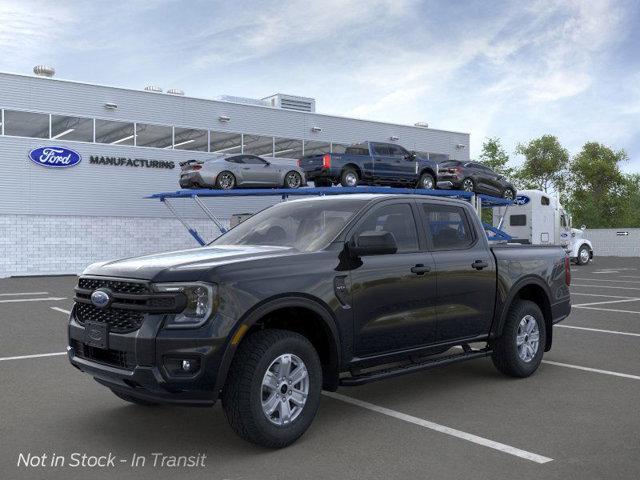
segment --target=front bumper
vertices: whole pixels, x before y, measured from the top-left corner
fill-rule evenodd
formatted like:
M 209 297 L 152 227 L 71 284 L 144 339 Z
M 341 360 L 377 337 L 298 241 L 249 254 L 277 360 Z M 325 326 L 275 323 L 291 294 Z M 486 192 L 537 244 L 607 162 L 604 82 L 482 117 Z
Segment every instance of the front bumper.
M 216 388 L 217 372 L 223 356 L 226 339 L 216 337 L 212 330 L 215 318 L 198 329 L 166 330 L 161 328 L 165 315 L 147 315 L 141 327 L 136 331 L 124 334 L 108 333 L 108 349 L 98 349 L 85 344 L 85 327 L 77 321 L 72 311 L 69 326 L 69 344 L 67 351 L 70 364 L 94 377 L 96 381 L 109 388 L 143 400 L 189 406 L 212 406 L 219 396 Z M 170 369 L 172 362 L 188 359 L 198 365 L 197 371 L 187 374 Z

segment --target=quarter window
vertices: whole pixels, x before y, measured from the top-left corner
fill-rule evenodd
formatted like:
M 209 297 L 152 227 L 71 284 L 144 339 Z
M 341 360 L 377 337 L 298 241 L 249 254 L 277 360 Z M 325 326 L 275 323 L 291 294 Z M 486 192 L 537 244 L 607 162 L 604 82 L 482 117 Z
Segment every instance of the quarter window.
M 467 216 L 462 207 L 436 204 L 430 204 L 422 203 L 422 207 L 427 222 L 428 232 L 427 232 L 434 250 L 451 250 L 468 248 L 474 243 L 474 237 Z
M 367 231 L 385 231 L 390 233 L 394 236 L 398 249 L 398 253 L 410 252 L 414 252 L 418 250 L 418 242 L 417 229 L 410 204 L 393 204 L 378 208 L 368 214 L 364 221 L 358 227 L 356 231 L 355 236 Z

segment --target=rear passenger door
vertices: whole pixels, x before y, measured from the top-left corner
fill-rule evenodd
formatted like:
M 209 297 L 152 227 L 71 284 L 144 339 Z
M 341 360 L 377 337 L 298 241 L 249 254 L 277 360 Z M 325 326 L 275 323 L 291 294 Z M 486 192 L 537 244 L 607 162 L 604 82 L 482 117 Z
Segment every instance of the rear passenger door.
M 424 244 L 419 238 L 416 220 L 417 213 L 413 202 L 395 200 L 376 205 L 366 213 L 349 234 L 350 239 L 365 231 L 387 231 L 393 235 L 399 248 L 395 254 L 360 256 L 361 264 L 354 267 L 350 272 L 354 320 L 354 353 L 361 357 L 430 344 L 434 341 L 436 330 L 436 300 L 435 265 L 431 254 L 423 248 Z
M 428 244 L 433 256 L 436 268 L 437 297 L 436 301 L 437 325 L 437 341 L 448 341 L 460 339 L 467 339 L 488 334 L 491 325 L 495 302 L 496 268 L 494 258 L 485 241 L 477 236 L 485 232 L 478 232 L 468 210 L 464 206 L 430 200 L 418 200 L 419 207 Z

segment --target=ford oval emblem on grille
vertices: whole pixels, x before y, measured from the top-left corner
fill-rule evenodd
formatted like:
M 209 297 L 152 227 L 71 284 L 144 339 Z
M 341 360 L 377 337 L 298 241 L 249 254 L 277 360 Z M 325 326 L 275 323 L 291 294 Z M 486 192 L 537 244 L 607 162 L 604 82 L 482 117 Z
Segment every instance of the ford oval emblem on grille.
M 91 339 L 92 340 L 97 341 L 101 341 L 102 339 L 102 333 L 100 330 L 93 328 L 89 330 L 89 334 L 88 334 Z
M 109 291 L 105 290 L 95 290 L 91 295 L 91 301 L 96 307 L 100 308 L 104 308 L 108 306 L 112 301 L 112 297 Z

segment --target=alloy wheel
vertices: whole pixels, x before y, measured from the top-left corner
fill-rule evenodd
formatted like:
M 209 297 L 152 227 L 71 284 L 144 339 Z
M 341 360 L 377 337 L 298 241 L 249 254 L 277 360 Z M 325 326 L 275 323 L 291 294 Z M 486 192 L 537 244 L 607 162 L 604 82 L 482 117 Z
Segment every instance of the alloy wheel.
M 589 252 L 587 248 L 582 248 L 579 253 L 580 261 L 584 264 L 588 262 L 589 260 Z
M 291 172 L 287 174 L 286 179 L 286 183 L 288 187 L 294 189 L 300 187 L 301 183 L 301 179 L 300 175 L 296 172 Z
M 529 363 L 535 356 L 539 347 L 539 341 L 540 335 L 538 325 L 536 319 L 531 315 L 525 315 L 521 320 L 519 324 L 516 338 L 516 342 L 519 358 L 526 363 Z
M 463 190 L 468 192 L 472 192 L 474 187 L 473 182 L 473 181 L 469 179 L 465 179 L 463 182 L 462 187 Z
M 506 189 L 503 194 L 503 198 L 510 200 L 513 200 L 514 196 L 513 191 L 510 189 Z
M 433 178 L 429 176 L 425 176 L 422 181 L 421 188 L 426 189 L 433 189 L 434 185 L 434 183 Z
M 219 185 L 221 189 L 229 189 L 233 188 L 235 184 L 235 180 L 231 173 L 224 172 L 220 174 L 218 181 Z
M 358 179 L 356 174 L 352 172 L 350 172 L 345 175 L 345 181 L 349 187 L 353 187 L 357 186 L 357 183 Z
M 271 363 L 262 380 L 261 401 L 263 412 L 269 421 L 274 424 L 280 426 L 293 422 L 302 412 L 309 394 L 309 375 L 305 364 L 297 355 L 287 353 L 279 356 Z

